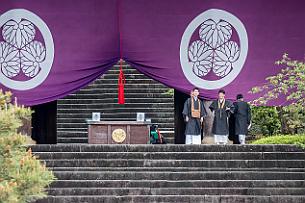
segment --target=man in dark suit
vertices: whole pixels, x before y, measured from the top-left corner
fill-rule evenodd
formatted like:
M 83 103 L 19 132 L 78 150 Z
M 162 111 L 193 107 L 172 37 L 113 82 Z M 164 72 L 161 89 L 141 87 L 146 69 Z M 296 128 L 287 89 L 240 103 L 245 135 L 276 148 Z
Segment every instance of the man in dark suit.
M 246 102 L 244 101 L 243 96 L 242 94 L 238 94 L 237 96 L 237 100 L 238 101 L 234 102 L 234 132 L 238 137 L 239 143 L 241 144 L 245 144 L 245 139 L 248 132 L 248 128 L 250 127 L 251 121 L 251 112 L 250 105 Z

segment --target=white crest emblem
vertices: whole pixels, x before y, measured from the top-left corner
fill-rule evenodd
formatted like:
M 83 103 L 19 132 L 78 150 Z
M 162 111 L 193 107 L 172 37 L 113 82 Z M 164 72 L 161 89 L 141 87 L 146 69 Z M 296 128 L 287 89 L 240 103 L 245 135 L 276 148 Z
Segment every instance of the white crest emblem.
M 231 83 L 235 79 L 242 69 L 245 62 L 248 50 L 248 39 L 246 29 L 240 20 L 235 16 L 225 11 L 217 9 L 211 9 L 202 13 L 192 20 L 183 34 L 180 46 L 180 61 L 184 74 L 189 82 L 202 89 L 216 89 L 221 88 Z M 211 76 L 215 79 L 211 79 L 208 76 Z
M 36 87 L 42 83 L 47 77 L 51 69 L 54 57 L 54 45 L 52 36 L 49 29 L 42 19 L 35 14 L 27 10 L 21 9 L 14 9 L 8 11 L 0 16 L 0 28 L 3 40 L 0 40 L 0 82 L 8 88 L 19 90 L 28 90 Z

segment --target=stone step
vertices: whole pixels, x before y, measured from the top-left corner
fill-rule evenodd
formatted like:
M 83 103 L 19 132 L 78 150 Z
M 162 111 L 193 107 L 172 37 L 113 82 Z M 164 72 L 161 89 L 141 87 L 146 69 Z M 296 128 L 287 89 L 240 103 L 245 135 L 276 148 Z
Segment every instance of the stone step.
M 82 128 L 78 127 L 74 127 L 64 128 L 66 127 L 62 128 L 57 127 L 57 130 L 61 132 L 65 132 L 63 131 L 67 132 L 71 132 L 80 131 L 87 132 L 88 131 L 88 127 L 87 126 Z
M 174 144 L 175 141 L 174 134 L 163 134 L 163 138 L 167 144 Z
M 300 168 L 305 167 L 305 160 L 165 160 L 161 159 L 157 160 L 139 160 L 133 159 L 129 160 L 123 159 L 76 159 L 78 160 L 62 159 L 55 160 L 49 159 L 44 160 L 44 161 L 48 167 L 111 167 L 188 167 L 186 166 L 193 167 L 232 168 L 258 168 L 272 168 L 276 167 L 289 168 Z
M 64 122 L 69 121 L 77 123 L 82 123 L 87 120 L 91 118 L 93 116 L 90 114 L 85 114 L 83 115 L 78 113 L 74 114 L 71 113 L 66 115 L 65 114 L 61 114 L 57 115 L 57 120 L 60 122 Z M 127 118 L 131 118 L 134 120 L 136 120 L 136 112 L 120 112 L 118 113 L 101 113 L 101 116 L 109 118 L 113 116 L 114 115 Z M 147 119 L 148 118 L 153 118 L 156 120 L 157 120 L 159 116 L 161 118 L 165 118 L 169 119 L 169 117 L 173 117 L 175 113 L 171 112 L 165 112 L 161 113 L 157 112 L 150 112 L 145 115 Z M 173 120 L 175 119 L 173 118 L 172 118 Z
M 79 171 L 83 172 L 88 171 L 101 171 L 99 172 L 108 171 L 154 171 L 159 172 L 157 171 L 174 172 L 180 172 L 191 171 L 195 172 L 202 171 L 239 171 L 242 169 L 240 168 L 219 168 L 199 167 L 51 167 L 53 168 L 49 168 L 53 171 Z M 276 168 L 242 168 L 243 171 L 269 171 L 294 172 L 305 172 L 305 168 L 280 168 L 274 167 Z
M 156 118 L 158 117 L 148 116 L 152 114 L 148 113 L 147 113 L 145 117 L 146 118 L 150 118 L 151 120 L 150 124 L 158 124 L 159 126 L 159 128 L 172 128 L 174 127 L 172 123 L 171 124 L 172 118 L 164 117 Z M 91 117 L 86 117 L 88 118 L 70 118 L 72 119 L 64 118 L 59 118 L 60 122 L 57 123 L 57 125 L 60 129 L 59 125 L 65 125 L 74 124 L 78 126 L 86 124 L 86 126 L 82 126 L 83 128 L 87 126 L 88 125 L 87 122 L 91 120 Z M 102 112 L 100 121 L 136 121 L 136 115 L 133 116 L 131 115 L 124 117 L 120 117 L 120 113 L 111 115 L 107 114 L 104 115 Z M 110 115 L 108 116 L 104 116 L 106 115 Z M 162 123 L 162 127 L 160 127 L 161 125 Z
M 195 195 L 193 196 L 202 195 L 228 195 L 232 194 L 239 195 L 253 195 L 257 196 L 280 195 L 305 195 L 305 188 L 241 188 L 243 187 L 235 188 L 214 188 L 216 187 L 208 188 L 198 188 L 194 187 L 190 188 L 176 188 L 178 187 L 170 188 L 152 188 L 148 187 L 136 188 L 89 188 L 82 187 L 84 188 L 54 188 L 48 189 L 48 194 L 52 196 L 61 196 L 65 195 L 70 196 L 91 196 L 104 195 L 115 196 L 138 195 L 173 195 L 177 194 L 182 195 Z
M 90 109 L 86 108 L 87 107 L 80 108 L 80 106 L 77 107 L 77 109 L 75 105 L 75 107 L 70 109 L 71 108 L 63 109 L 58 109 L 57 112 L 62 114 L 67 113 L 81 113 L 96 112 L 111 113 L 112 113 L 114 116 L 116 112 L 124 112 L 128 111 L 133 112 L 143 112 L 147 113 L 154 112 L 172 112 L 173 110 L 174 109 L 169 107 L 159 108 L 144 108 L 146 107 L 140 108 L 124 108 L 120 107 L 116 108 L 106 108 L 102 109 L 98 107 L 94 108 L 91 107 Z M 172 120 L 172 117 L 171 118 Z
M 141 79 L 147 79 L 152 80 L 152 79 L 140 73 L 132 72 L 134 73 L 128 72 L 123 74 L 125 75 L 125 78 L 126 80 Z M 95 81 L 96 82 L 97 82 L 101 81 L 105 79 L 114 80 L 117 84 L 118 78 L 118 74 L 116 73 L 108 73 L 106 74 L 105 74 L 100 78 Z M 154 82 L 156 82 L 155 80 Z
M 128 145 L 122 144 L 120 145 L 59 145 L 28 145 L 32 148 L 33 152 L 95 152 L 304 152 L 305 154 L 305 150 L 295 145 L 233 145 L 185 145 L 181 144 L 165 145 Z
M 162 129 L 169 129 L 173 130 L 174 128 L 173 122 L 172 124 L 171 122 L 172 120 L 173 119 L 164 117 L 166 118 L 161 117 L 159 118 L 148 116 L 145 118 L 150 118 L 151 120 L 151 124 L 158 124 L 159 128 Z M 82 126 L 80 127 L 85 128 L 86 128 L 88 124 L 87 125 L 87 120 L 91 120 L 89 116 L 88 118 L 73 119 L 74 122 L 71 122 L 72 119 L 69 120 L 68 118 L 61 118 L 61 122 L 57 123 L 59 124 L 66 125 L 75 124 L 75 127 L 73 128 L 79 128 L 81 124 Z M 103 117 L 102 116 L 101 121 L 137 121 L 134 119 L 136 118 L 131 116 L 127 117 L 114 116 L 114 115 L 111 117 Z M 58 127 L 58 131 L 59 129 L 61 127 Z M 86 126 L 83 125 L 86 124 Z
M 117 98 L 117 93 L 115 94 L 110 92 L 106 92 L 102 94 L 91 93 L 93 94 L 83 94 L 73 93 L 68 95 L 59 101 L 64 100 L 66 100 L 73 99 L 71 100 L 80 99 L 82 100 L 87 99 L 91 100 L 98 99 L 105 100 L 103 99 L 109 100 L 113 100 L 113 98 Z M 125 99 L 142 98 L 142 99 L 146 98 L 150 99 L 167 98 L 172 98 L 173 100 L 173 97 L 168 95 L 168 94 L 163 93 L 161 94 L 154 94 L 152 93 L 140 94 L 140 96 L 138 92 L 134 92 L 136 93 L 131 93 L 125 94 Z
M 88 143 L 88 137 L 70 137 L 66 138 L 62 137 L 57 137 L 57 143 L 71 144 L 76 143 Z
M 159 94 L 167 94 L 165 93 L 169 90 L 168 89 L 167 87 L 152 87 L 146 86 L 148 87 L 141 87 L 129 88 L 125 88 L 124 91 L 126 96 L 130 94 L 128 93 L 136 93 L 138 97 L 142 95 L 143 95 L 144 98 L 144 95 Z M 90 94 L 103 96 L 101 94 L 107 93 L 111 93 L 113 95 L 118 93 L 118 88 L 117 86 L 113 86 L 111 87 L 88 89 L 82 89 L 80 90 L 75 94 L 79 95 L 83 94 L 85 95 Z M 97 98 L 99 98 L 98 96 Z
M 71 131 L 68 129 L 65 129 L 69 131 L 57 131 L 57 137 L 67 137 L 65 138 L 72 137 L 88 137 L 88 133 L 87 129 L 83 131 Z
M 34 152 L 40 159 L 146 159 L 153 160 L 158 159 L 173 160 L 210 160 L 214 159 L 219 160 L 298 160 L 305 159 L 305 153 L 301 152 L 179 152 L 181 153 L 173 152 L 150 152 L 146 153 L 140 152 L 98 152 L 100 153 L 92 152 L 48 152 L 50 153 L 42 152 Z
M 251 188 L 256 187 L 274 187 L 291 188 L 289 187 L 305 188 L 305 180 L 57 180 L 51 184 L 52 187 L 60 188 L 71 187 L 77 188 L 78 187 L 114 187 L 119 188 L 130 187 L 128 188 L 135 187 L 148 187 L 153 188 L 182 187 L 197 187 L 201 188 L 212 187 L 247 187 Z
M 136 79 L 134 80 L 141 79 L 145 79 L 153 81 L 156 83 L 158 82 L 145 75 L 134 70 L 130 70 L 132 69 L 125 71 L 124 72 L 125 80 L 131 80 Z M 96 82 L 102 81 L 106 79 L 115 81 L 116 83 L 118 82 L 119 72 L 107 72 L 107 73 L 103 75 L 95 81 L 98 81 Z
M 135 83 L 126 83 L 124 87 L 124 89 L 136 89 L 140 88 L 147 89 L 160 89 L 167 90 L 168 88 L 168 87 L 160 83 L 139 83 L 141 84 Z M 91 91 L 89 90 L 93 91 L 99 89 L 118 88 L 118 84 L 116 83 L 107 83 L 105 84 L 92 84 L 83 89 L 81 89 L 77 92 L 82 92 Z
M 78 129 L 87 131 L 88 124 L 84 121 L 83 123 L 70 123 L 72 122 L 66 123 L 57 123 L 57 129 L 60 131 L 70 130 L 73 131 Z M 171 120 L 167 118 L 160 118 L 159 120 L 152 118 L 151 117 L 152 123 L 153 124 L 158 124 L 158 125 L 160 129 L 165 128 L 173 128 L 174 126 L 174 124 L 170 122 Z M 106 118 L 100 119 L 103 121 L 135 121 L 135 119 L 131 118 L 125 118 L 114 117 L 110 118 Z
M 62 128 L 67 128 L 74 129 L 78 128 L 87 129 L 88 125 L 86 122 L 80 123 L 74 123 L 68 122 L 70 123 L 57 123 L 57 129 L 60 130 Z M 162 127 L 174 127 L 173 125 L 175 124 L 171 123 L 167 123 L 171 121 L 169 118 L 159 118 L 158 120 L 161 127 L 162 124 Z M 121 118 L 121 120 L 119 116 L 118 118 L 115 117 L 111 118 L 104 119 L 106 118 L 101 119 L 104 121 L 110 120 L 111 121 L 135 121 L 135 119 L 131 118 Z M 156 123 L 157 119 L 152 118 L 152 123 Z
M 82 99 L 69 99 L 65 98 L 65 99 L 58 100 L 58 105 L 61 104 L 103 104 L 107 102 L 109 103 L 113 103 L 113 98 L 98 98 L 88 99 L 90 98 Z M 129 98 L 125 98 L 125 100 L 126 104 L 130 104 L 145 103 L 149 104 L 162 103 L 173 103 L 173 98 L 166 97 L 164 98 L 152 98 L 146 97 L 148 98 L 138 97 L 133 97 Z
M 140 172 L 130 171 L 106 172 L 88 171 L 84 172 L 76 171 L 55 171 L 54 174 L 58 179 L 65 180 L 98 180 L 96 179 L 105 180 L 144 180 L 142 179 L 151 180 L 156 180 L 160 179 L 169 180 L 202 180 L 200 179 L 209 180 L 305 180 L 305 173 L 301 172 L 268 172 L 264 171 L 260 172 L 254 171 L 244 171 L 221 171 L 213 172 L 215 171 L 195 172 L 197 173 L 189 172 Z
M 125 75 L 129 76 L 128 75 L 134 76 L 132 75 L 140 75 L 144 77 L 148 77 L 147 76 L 141 73 L 135 69 L 129 66 L 128 68 L 123 68 L 124 75 L 127 76 Z M 114 75 L 118 76 L 119 70 L 118 72 L 115 68 L 113 69 L 108 70 L 106 74 L 104 74 L 99 78 L 103 78 L 107 76 L 108 75 Z
M 68 130 L 69 129 L 75 128 L 79 128 L 82 129 L 80 128 L 87 130 L 88 126 L 89 125 L 85 122 L 81 123 L 57 123 L 57 129 L 61 129 L 64 128 Z
M 140 73 L 135 69 L 130 66 L 130 65 L 126 65 L 128 66 L 123 67 L 124 76 L 126 74 L 142 74 Z M 119 66 L 114 66 L 106 72 L 107 73 L 103 75 L 112 74 L 116 74 L 118 77 L 119 71 L 120 71 Z M 143 73 L 142 75 L 144 75 Z
M 127 85 L 127 88 L 129 84 L 136 84 L 139 86 L 150 84 L 156 85 L 154 84 L 156 84 L 164 86 L 164 85 L 157 82 L 149 78 L 143 76 L 139 78 L 140 77 L 134 78 L 136 77 L 130 77 L 130 75 L 127 75 L 127 78 L 125 75 L 125 88 Z M 95 81 L 89 85 L 88 84 L 87 88 L 98 87 L 102 87 L 106 84 L 118 84 L 118 76 L 114 75 L 111 77 L 113 75 L 107 76 L 107 74 L 102 78 Z
M 82 124 L 85 120 L 86 121 L 92 117 L 92 114 L 93 110 L 89 111 L 87 109 L 87 112 L 81 113 L 77 112 L 73 113 L 72 112 L 68 113 L 62 113 L 62 112 L 57 114 L 57 119 L 75 119 L 75 121 L 79 120 Z M 121 112 L 109 113 L 111 112 L 103 113 L 100 109 L 95 112 L 101 112 L 101 119 L 105 119 L 106 118 L 105 116 L 107 116 L 107 117 L 112 115 L 124 114 L 128 115 L 129 118 L 131 114 L 134 117 L 131 119 L 135 120 L 136 116 L 136 113 L 128 112 Z M 146 117 L 150 116 L 149 117 L 151 118 L 158 119 L 158 116 L 164 114 L 169 116 L 168 120 L 169 119 L 174 119 L 174 113 L 172 112 L 165 111 L 163 112 L 158 114 L 158 112 L 154 112 L 146 113 Z M 102 115 L 104 115 L 105 118 L 102 117 Z M 64 110 L 67 111 L 69 110 Z
M 125 111 L 125 112 L 129 110 L 130 109 L 135 110 L 139 109 L 143 109 L 145 113 L 145 109 L 149 109 L 156 108 L 154 109 L 163 108 L 171 108 L 172 112 L 174 108 L 174 107 L 173 103 L 168 102 L 162 103 L 152 103 L 154 102 L 148 103 L 127 103 L 120 105 L 117 103 L 112 102 L 110 103 L 100 103 L 96 102 L 96 103 L 85 104 L 81 103 L 69 104 L 58 104 L 58 108 L 63 109 L 78 109 L 76 108 L 84 109 L 88 109 L 86 110 L 93 109 L 101 109 L 105 110 L 112 109 L 121 109 Z
M 149 113 L 146 113 L 145 117 L 151 119 L 151 124 L 158 124 L 159 126 L 159 128 L 172 128 L 173 130 L 174 126 L 173 123 L 170 121 L 174 120 L 172 118 L 164 117 L 159 117 L 159 118 Z M 111 114 L 111 115 L 107 113 L 103 114 L 102 112 L 100 121 L 136 121 L 136 115 L 120 116 L 122 114 L 116 113 L 118 114 Z M 63 125 L 69 124 L 73 124 L 73 123 L 77 125 L 82 124 L 86 124 L 87 126 L 87 121 L 90 120 L 91 120 L 91 115 L 90 117 L 80 118 L 73 118 L 71 115 L 71 118 L 60 118 L 58 119 L 62 122 L 58 122 L 58 124 L 65 124 Z
M 57 123 L 57 129 L 60 131 L 65 130 L 69 130 L 74 131 L 79 129 L 82 130 L 87 130 L 88 125 L 87 122 L 84 121 L 83 123 Z M 151 119 L 151 124 L 158 124 L 159 128 L 172 128 L 173 130 L 174 124 L 170 122 L 172 120 L 168 118 L 160 118 L 159 120 L 152 118 Z M 112 117 L 110 118 L 102 118 L 101 121 L 135 121 L 135 119 L 133 118 L 121 118 L 120 120 L 120 117 Z M 69 129 L 66 128 L 68 125 Z
M 160 128 L 160 132 L 163 137 L 172 136 L 174 136 L 174 132 L 175 134 L 174 130 L 166 131 L 165 131 L 161 129 Z M 172 137 L 173 139 L 175 138 L 173 137 Z
M 142 195 L 134 196 L 136 195 L 128 196 L 103 196 L 53 196 L 37 201 L 37 203 L 91 203 L 114 203 L 131 202 L 135 203 L 152 202 L 177 202 L 182 203 L 186 202 L 207 203 L 269 203 L 304 203 L 305 199 L 305 195 L 300 196 L 282 195 L 263 196 L 259 196 L 229 195 L 193 195 L 182 195 L 184 196 L 176 195 L 146 195 L 140 196 Z
M 249 203 L 273 202 L 280 203 L 305 202 L 305 150 L 293 145 L 154 145 L 98 145 L 76 144 L 61 144 L 59 145 L 31 145 L 33 153 L 53 171 L 57 179 L 48 190 L 49 196 L 42 200 L 36 201 L 45 203 L 86 202 L 90 203 L 111 202 L 172 202 Z

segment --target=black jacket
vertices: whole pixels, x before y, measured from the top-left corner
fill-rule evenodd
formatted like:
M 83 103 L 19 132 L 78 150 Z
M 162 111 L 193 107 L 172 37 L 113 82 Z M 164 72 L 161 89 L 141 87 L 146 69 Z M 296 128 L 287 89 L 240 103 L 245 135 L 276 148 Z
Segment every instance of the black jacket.
M 246 135 L 248 132 L 248 126 L 250 125 L 251 119 L 251 111 L 250 106 L 247 102 L 241 101 L 236 101 L 238 102 L 234 102 L 234 110 L 235 128 L 235 134 L 237 135 L 241 134 Z

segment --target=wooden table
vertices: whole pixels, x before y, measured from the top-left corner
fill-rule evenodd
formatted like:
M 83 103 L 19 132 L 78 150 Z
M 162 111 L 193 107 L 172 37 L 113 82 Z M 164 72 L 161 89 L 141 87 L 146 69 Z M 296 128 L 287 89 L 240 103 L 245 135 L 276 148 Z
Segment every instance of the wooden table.
M 87 121 L 88 125 L 88 143 L 91 144 L 147 144 L 149 141 L 149 129 L 151 122 L 123 121 Z

